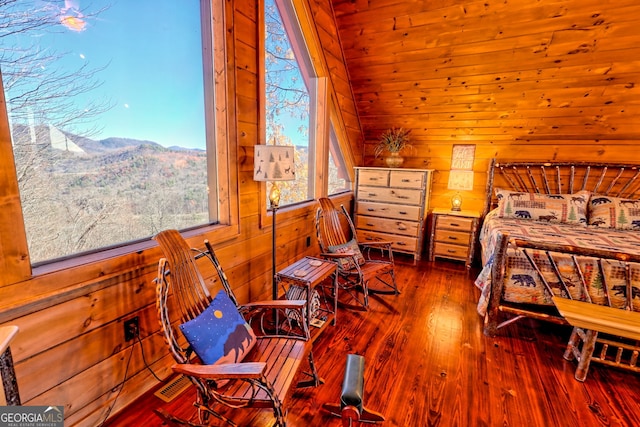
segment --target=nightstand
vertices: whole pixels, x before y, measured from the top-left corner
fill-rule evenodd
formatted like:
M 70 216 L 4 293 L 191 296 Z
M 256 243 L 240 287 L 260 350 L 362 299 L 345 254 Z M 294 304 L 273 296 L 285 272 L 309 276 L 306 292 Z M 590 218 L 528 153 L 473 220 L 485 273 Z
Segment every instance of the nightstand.
M 470 268 L 474 258 L 475 247 L 480 213 L 475 211 L 452 211 L 448 209 L 435 208 L 432 212 L 431 232 L 429 242 L 429 261 L 433 261 L 436 257 L 464 261 L 467 268 Z

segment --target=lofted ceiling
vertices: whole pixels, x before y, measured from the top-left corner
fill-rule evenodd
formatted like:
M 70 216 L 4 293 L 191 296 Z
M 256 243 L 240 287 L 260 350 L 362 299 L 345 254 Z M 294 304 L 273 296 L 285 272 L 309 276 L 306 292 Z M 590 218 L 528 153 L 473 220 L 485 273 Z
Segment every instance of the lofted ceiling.
M 476 158 L 489 158 L 496 155 L 515 157 L 539 157 L 541 148 L 549 147 L 549 157 L 563 155 L 557 144 L 597 145 L 604 140 L 625 144 L 640 137 L 637 121 L 640 88 L 637 84 L 640 70 L 640 5 L 634 0 L 537 0 L 464 1 L 458 0 L 332 0 L 332 7 L 359 123 L 364 137 L 364 164 L 374 164 L 373 147 L 381 133 L 389 127 L 411 128 L 412 143 L 417 147 L 409 166 L 448 169 L 452 144 L 477 144 Z

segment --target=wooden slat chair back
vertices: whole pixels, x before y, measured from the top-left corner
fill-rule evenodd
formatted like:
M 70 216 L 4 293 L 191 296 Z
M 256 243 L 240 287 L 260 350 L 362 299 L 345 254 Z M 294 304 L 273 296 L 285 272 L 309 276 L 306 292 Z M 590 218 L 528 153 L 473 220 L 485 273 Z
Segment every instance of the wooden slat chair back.
M 177 363 L 172 367 L 173 371 L 187 376 L 197 386 L 197 399 L 195 403 L 202 425 L 208 424 L 211 415 L 232 425 L 236 425 L 221 413 L 220 406 L 227 406 L 231 408 L 272 408 L 277 426 L 285 426 L 288 402 L 302 371 L 302 362 L 307 358 L 312 378 L 311 385 L 319 384 L 313 361 L 308 335 L 294 336 L 272 335 L 258 335 L 256 344 L 240 363 L 223 363 L 212 365 L 201 364 L 177 327 L 178 323 L 183 323 L 196 317 L 209 306 L 212 298 L 198 265 L 198 260 L 204 256 L 212 263 L 223 288 L 240 312 L 245 316 L 262 311 L 272 313 L 276 310 L 297 310 L 302 319 L 305 315 L 305 301 L 275 301 L 251 303 L 239 306 L 221 266 L 210 245 L 205 241 L 206 251 L 193 251 L 177 230 L 166 230 L 154 236 L 165 256 L 159 261 L 157 283 L 157 306 L 160 323 L 171 353 Z M 159 416 L 172 425 L 193 425 L 164 412 L 158 412 Z M 280 318 L 287 318 L 283 313 Z
M 394 261 L 391 249 L 391 242 L 358 242 L 355 227 L 346 209 L 343 205 L 338 210 L 329 198 L 320 198 L 315 220 L 316 231 L 323 258 L 335 261 L 346 258 L 352 258 L 354 267 L 347 269 L 338 262 L 339 284 L 340 289 L 347 291 L 363 308 L 368 308 L 370 293 L 399 294 L 395 279 Z M 362 252 L 365 259 L 363 264 L 358 263 L 353 252 L 337 253 L 330 248 L 350 243 L 353 239 Z M 382 288 L 371 288 L 372 283 L 383 284 Z M 375 258 L 372 257 L 372 251 L 381 255 Z M 358 294 L 360 290 L 362 297 Z
M 344 244 L 351 240 L 351 236 L 348 238 L 343 229 L 344 226 L 340 219 L 341 216 L 349 219 L 348 224 L 350 229 L 351 235 L 355 235 L 354 227 L 347 213 L 342 212 L 335 208 L 330 199 L 324 198 L 320 198 L 319 200 L 322 218 L 318 223 L 321 228 L 321 232 L 319 233 L 322 237 L 321 242 L 323 252 L 328 252 L 328 247 Z M 340 209 L 344 209 L 343 205 Z

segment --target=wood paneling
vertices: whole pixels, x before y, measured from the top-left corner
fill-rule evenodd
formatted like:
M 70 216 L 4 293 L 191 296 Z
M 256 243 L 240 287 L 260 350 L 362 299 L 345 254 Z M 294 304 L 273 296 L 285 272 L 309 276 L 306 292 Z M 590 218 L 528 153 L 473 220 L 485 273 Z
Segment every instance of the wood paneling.
M 604 2 L 593 0 L 474 2 L 443 0 L 434 2 L 378 0 L 361 1 L 333 0 L 335 16 L 365 141 L 364 165 L 382 164 L 373 156 L 372 149 L 380 134 L 389 127 L 400 126 L 410 129 L 416 150 L 406 163 L 406 167 L 430 167 L 443 171 L 443 179 L 435 182 L 433 206 L 441 206 L 453 192 L 446 189 L 452 144 L 476 144 L 475 187 L 466 198 L 473 202 L 467 208 L 480 209 L 488 159 L 494 156 L 518 159 L 551 159 L 639 161 L 640 154 L 631 148 L 640 136 L 637 120 L 639 99 L 640 6 L 631 0 Z
M 349 71 L 346 67 L 338 34 L 336 22 L 333 16 L 333 10 L 330 2 L 323 0 L 309 0 L 308 4 L 313 16 L 318 36 L 323 49 L 324 57 L 339 111 L 338 112 L 343 122 L 356 164 L 363 162 L 363 136 L 350 83 Z
M 25 229 L 24 229 L 18 184 L 15 178 L 15 169 L 13 161 L 13 149 L 8 121 L 0 120 L 0 159 L 4 159 L 0 163 L 0 268 L 3 272 L 0 276 L 0 286 L 17 282 L 27 278 L 31 272 Z M 0 92 L 0 111 L 6 111 L 6 107 L 4 91 Z M 0 85 L 2 85 L 2 79 L 0 75 Z M 13 240 L 20 240 L 17 244 Z

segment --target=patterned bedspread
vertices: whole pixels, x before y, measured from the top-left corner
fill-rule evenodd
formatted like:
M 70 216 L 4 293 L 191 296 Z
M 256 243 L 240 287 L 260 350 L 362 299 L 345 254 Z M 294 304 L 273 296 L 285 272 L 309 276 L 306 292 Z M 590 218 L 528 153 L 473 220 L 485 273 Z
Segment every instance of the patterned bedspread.
M 633 310 L 640 311 L 640 264 L 627 262 L 629 269 L 628 273 L 623 262 L 615 260 L 603 260 L 600 264 L 597 258 L 584 256 L 573 257 L 567 254 L 549 252 L 550 258 L 545 251 L 529 249 L 528 253 L 535 262 L 556 295 L 567 297 L 566 288 L 573 299 L 586 300 L 598 304 L 607 305 L 609 299 L 614 307 L 624 308 L 627 304 L 627 277 L 629 277 L 632 285 L 631 299 Z M 485 219 L 480 235 L 483 269 L 475 281 L 476 285 L 482 292 L 478 305 L 478 314 L 485 315 L 491 288 L 490 283 L 494 249 L 499 231 L 508 232 L 511 238 L 518 238 L 534 243 L 538 242 L 570 245 L 585 248 L 615 251 L 633 254 L 640 254 L 640 232 L 627 230 L 606 229 L 590 226 L 554 223 L 550 224 L 539 221 L 499 218 L 493 210 Z M 552 299 L 536 271 L 522 249 L 509 247 L 507 253 L 505 280 L 502 289 L 502 300 L 509 302 L 544 305 L 553 305 Z M 563 286 L 556 272 L 560 274 Z

